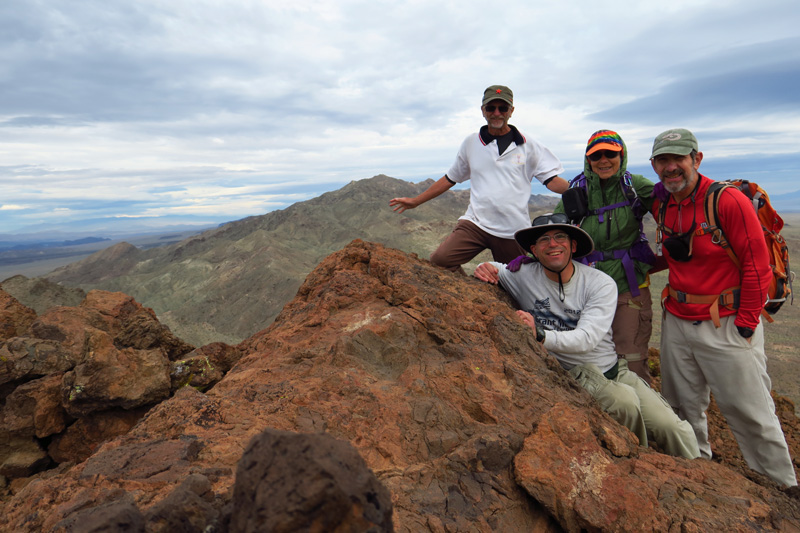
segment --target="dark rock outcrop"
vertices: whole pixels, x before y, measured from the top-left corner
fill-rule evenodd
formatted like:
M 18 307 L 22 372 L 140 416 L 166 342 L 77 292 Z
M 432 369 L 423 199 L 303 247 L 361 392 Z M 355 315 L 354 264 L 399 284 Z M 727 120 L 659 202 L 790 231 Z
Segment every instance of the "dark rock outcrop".
M 397 531 L 753 531 L 800 530 L 799 502 L 762 476 L 714 461 L 677 459 L 637 445 L 634 435 L 608 417 L 537 343 L 530 330 L 517 319 L 510 301 L 498 288 L 434 268 L 423 260 L 374 244 L 356 241 L 327 258 L 312 273 L 270 327 L 238 345 L 233 352 L 221 345 L 196 352 L 240 359 L 222 379 L 204 389 L 182 386 L 168 399 L 149 409 L 130 431 L 98 446 L 88 459 L 11 482 L 0 512 L 0 530 L 47 531 L 93 515 L 137 528 L 143 519 L 147 531 L 182 531 L 174 524 L 191 522 L 191 531 L 233 529 L 235 480 L 247 478 L 241 456 L 253 438 L 268 430 L 329 436 L 352 445 L 391 496 L 393 528 Z M 76 338 L 51 323 L 44 331 L 68 353 L 75 353 Z M 339 508 L 353 518 L 363 506 L 358 496 Z M 326 460 L 345 465 L 348 452 L 330 449 Z M 352 491 L 359 494 L 381 491 L 369 482 Z M 319 468 L 321 457 L 313 457 L 307 472 L 334 471 Z M 85 324 L 90 340 L 97 325 Z M 253 476 L 262 483 L 272 471 Z M 258 503 L 257 490 L 246 497 Z M 57 418 L 42 426 L 58 427 Z M 279 480 L 291 475 L 278 470 Z
M 324 434 L 302 434 L 272 430 L 266 430 L 251 441 L 238 464 L 233 496 L 230 529 L 231 533 L 263 530 L 266 523 L 274 533 L 290 533 L 298 531 L 392 531 L 392 506 L 389 492 L 376 478 L 353 446 Z

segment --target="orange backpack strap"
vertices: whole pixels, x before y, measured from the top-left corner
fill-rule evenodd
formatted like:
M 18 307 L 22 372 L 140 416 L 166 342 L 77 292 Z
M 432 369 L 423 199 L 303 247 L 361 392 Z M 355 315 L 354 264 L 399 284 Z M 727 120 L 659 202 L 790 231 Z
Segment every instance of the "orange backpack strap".
M 713 243 L 722 247 L 739 270 L 741 270 L 741 264 L 726 238 L 718 219 L 718 204 L 720 196 L 725 189 L 729 187 L 736 187 L 736 185 L 726 182 L 714 182 L 709 187 L 706 193 L 704 208 L 706 223 L 701 225 L 695 232 L 697 236 L 711 233 Z
M 721 325 L 719 311 L 720 306 L 732 310 L 736 310 L 739 306 L 740 286 L 727 289 L 718 295 L 694 295 L 685 293 L 674 289 L 667 284 L 662 292 L 662 308 L 668 296 L 680 303 L 699 304 L 710 304 L 709 313 L 714 324 L 718 329 Z

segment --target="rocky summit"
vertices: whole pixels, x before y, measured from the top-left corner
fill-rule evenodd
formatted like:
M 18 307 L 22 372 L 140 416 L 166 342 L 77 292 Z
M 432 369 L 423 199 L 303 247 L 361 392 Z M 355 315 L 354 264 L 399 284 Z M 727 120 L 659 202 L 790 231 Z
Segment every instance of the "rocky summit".
M 358 239 L 326 258 L 314 269 L 271 326 L 233 347 L 219 343 L 195 349 L 175 338 L 155 320 L 151 312 L 123 294 L 92 291 L 78 308 L 56 307 L 40 316 L 5 297 L 0 374 L 3 400 L 0 457 L 5 478 L 0 514 L 0 531 L 202 531 L 211 532 L 270 531 L 528 532 L 537 531 L 799 531 L 800 501 L 742 465 L 729 462 L 675 458 L 638 445 L 633 434 L 609 418 L 536 342 L 533 333 L 516 318 L 512 301 L 496 287 L 433 267 L 415 256 Z M 41 459 L 25 461 L 13 442 L 27 445 Z M 731 439 L 712 424 L 714 450 Z M 78 424 L 70 444 L 53 444 Z M 781 420 L 797 424 L 792 410 L 783 410 Z M 110 419 L 115 430 L 93 431 Z

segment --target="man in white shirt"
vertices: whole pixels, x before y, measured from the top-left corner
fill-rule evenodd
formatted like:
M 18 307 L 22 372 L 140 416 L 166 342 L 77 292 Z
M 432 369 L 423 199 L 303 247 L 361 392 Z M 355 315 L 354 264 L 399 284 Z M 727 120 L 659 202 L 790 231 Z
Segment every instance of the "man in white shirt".
M 484 91 L 481 110 L 487 124 L 463 141 L 454 164 L 446 174 L 421 194 L 413 198 L 402 197 L 392 199 L 389 204 L 398 213 L 414 208 L 442 194 L 458 183 L 471 180 L 470 203 L 466 213 L 459 220 L 453 232 L 430 257 L 432 263 L 452 271 L 463 271 L 461 265 L 468 262 L 485 249 L 490 249 L 495 260 L 506 263 L 524 253 L 513 238 L 515 230 L 527 225 L 530 219 L 528 205 L 533 177 L 550 190 L 560 194 L 568 188 L 568 182 L 559 176 L 564 170 L 558 158 L 548 149 L 536 141 L 524 135 L 508 122 L 514 111 L 512 91 L 506 86 L 492 85 Z
M 532 252 L 535 262 L 523 264 L 514 273 L 501 263 L 488 262 L 479 265 L 473 275 L 480 280 L 501 285 L 518 303 L 521 308 L 517 313 L 523 322 L 535 330 L 537 339 L 559 362 L 598 402 L 601 408 L 636 434 L 641 445 L 646 446 L 650 438 L 667 454 L 689 458 L 699 458 L 699 448 L 692 427 L 676 415 L 663 398 L 636 374 L 628 370 L 626 361 L 617 357 L 611 331 L 617 300 L 617 288 L 613 279 L 605 273 L 572 260 L 591 253 L 594 246 L 591 237 L 581 228 L 571 225 L 566 215 L 560 213 L 544 215 L 535 218 L 531 227 L 516 232 L 515 237 L 520 246 Z

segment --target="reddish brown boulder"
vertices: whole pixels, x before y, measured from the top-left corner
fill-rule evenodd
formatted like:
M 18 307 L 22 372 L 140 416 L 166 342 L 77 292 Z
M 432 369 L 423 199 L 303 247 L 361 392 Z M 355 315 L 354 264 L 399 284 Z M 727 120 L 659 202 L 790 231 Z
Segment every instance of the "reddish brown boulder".
M 71 420 L 62 406 L 60 401 L 62 384 L 62 374 L 52 374 L 45 377 L 33 380 L 17 387 L 6 399 L 4 408 L 0 412 L 0 418 L 3 429 L 22 435 L 40 438 L 44 438 L 62 432 Z
M 94 345 L 95 349 L 85 361 L 63 375 L 62 402 L 69 414 L 76 418 L 85 417 L 92 413 L 118 407 L 125 409 L 132 409 L 157 403 L 169 397 L 170 389 L 169 362 L 161 349 L 137 350 L 130 348 L 119 350 L 111 344 L 102 345 L 98 342 Z
M 17 309 L 19 320 L 31 322 L 24 335 L 9 338 L 0 345 L 0 474 L 12 478 L 27 477 L 40 470 L 65 461 L 79 462 L 87 458 L 100 443 L 126 432 L 144 415 L 143 410 L 169 397 L 171 390 L 169 357 L 178 357 L 194 349 L 175 337 L 158 322 L 152 310 L 143 307 L 127 295 L 92 290 L 79 307 L 52 307 L 33 321 L 24 307 L 7 304 L 6 309 Z
M 64 431 L 68 423 L 72 421 L 60 403 L 61 389 L 61 374 L 53 374 L 23 384 L 13 390 L 5 400 L 5 404 L 0 411 L 0 475 L 12 478 L 27 477 L 42 469 L 51 465 L 52 459 L 43 447 L 39 440 Z
M 170 373 L 172 390 L 175 390 L 186 385 L 202 390 L 212 386 L 221 380 L 224 376 L 242 356 L 241 351 L 235 347 L 219 342 L 215 342 L 196 349 L 182 357 L 177 361 L 173 362 Z
M 539 423 L 535 432 L 526 439 L 522 451 L 514 458 L 517 481 L 569 531 L 725 531 L 770 530 L 781 531 L 797 527 L 798 522 L 795 507 L 779 492 L 744 479 L 731 469 L 704 460 L 688 461 L 656 453 L 639 454 L 635 448 L 625 450 L 617 446 L 614 454 L 603 440 L 608 431 L 581 411 L 567 405 L 556 405 Z
M 118 409 L 92 413 L 91 416 L 77 419 L 63 431 L 53 436 L 47 450 L 49 455 L 55 463 L 64 463 L 69 462 L 76 463 L 86 460 L 100 444 L 118 436 L 126 434 L 146 413 L 150 407 L 146 406 L 141 408 L 132 410 Z
M 7 478 L 26 478 L 47 467 L 51 464 L 51 460 L 47 453 L 35 439 L 14 433 L 0 428 L 0 476 Z
M 149 509 L 145 518 L 145 522 L 149 532 L 180 533 L 191 533 L 199 531 L 208 531 L 207 525 L 217 523 L 219 514 L 218 508 L 219 503 L 208 478 L 199 474 L 190 474 L 180 485 L 162 500 Z
M 93 343 L 99 339 L 111 338 L 113 344 L 119 348 L 132 348 L 138 350 L 157 348 L 163 351 L 169 359 L 177 359 L 195 348 L 185 343 L 173 335 L 166 327 L 159 323 L 153 311 L 141 305 L 128 295 L 96 290 L 89 292 L 79 307 L 54 307 L 47 310 L 31 326 L 32 336 L 59 342 L 76 357 L 80 357 L 93 350 Z
M 0 385 L 11 383 L 22 383 L 55 373 L 62 373 L 74 367 L 82 357 L 64 348 L 58 341 L 41 339 L 29 337 L 14 337 L 0 344 Z M 13 390 L 13 385 L 9 390 Z
M 0 341 L 1 341 L 24 334 L 36 318 L 36 313 L 31 309 L 23 305 L 5 291 L 0 288 Z
M 143 533 L 147 531 L 145 525 L 145 518 L 135 505 L 129 500 L 117 501 L 81 510 L 54 526 L 53 531 L 60 533 L 75 533 L 80 532 L 103 533 Z

